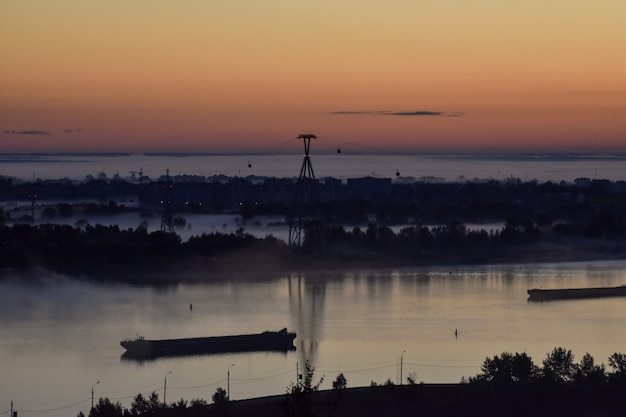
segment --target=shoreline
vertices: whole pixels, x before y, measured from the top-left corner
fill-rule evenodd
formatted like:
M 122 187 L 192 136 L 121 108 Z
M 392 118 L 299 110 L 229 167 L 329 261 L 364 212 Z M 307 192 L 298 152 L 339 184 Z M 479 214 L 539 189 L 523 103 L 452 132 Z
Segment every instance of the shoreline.
M 272 259 L 261 256 L 256 261 L 248 259 L 244 262 L 235 254 L 218 258 L 197 256 L 185 259 L 163 260 L 150 264 L 141 263 L 129 264 L 112 264 L 87 270 L 57 270 L 36 264 L 23 267 L 0 267 L 0 279 L 10 273 L 25 276 L 45 274 L 57 274 L 66 276 L 72 279 L 119 282 L 146 285 L 165 285 L 222 281 L 234 282 L 271 280 L 276 278 L 276 274 L 286 274 L 304 272 L 313 272 L 328 273 L 345 270 L 446 267 L 473 267 L 493 265 L 516 265 L 585 262 L 626 261 L 626 255 L 623 251 L 608 253 L 598 248 L 571 248 L 563 247 L 539 252 L 536 248 L 528 248 L 526 253 L 514 252 L 494 254 L 483 254 L 481 258 L 443 255 L 413 261 L 370 256 L 354 259 L 323 258 L 319 259 L 291 258 L 287 264 L 284 259 Z

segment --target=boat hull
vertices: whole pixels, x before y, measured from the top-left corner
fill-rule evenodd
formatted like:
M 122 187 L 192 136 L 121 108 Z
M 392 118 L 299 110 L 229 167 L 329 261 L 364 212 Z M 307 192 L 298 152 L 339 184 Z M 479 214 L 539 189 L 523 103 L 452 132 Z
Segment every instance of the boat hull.
M 141 338 L 133 340 L 126 340 L 119 342 L 126 350 L 125 357 L 142 359 L 166 356 L 179 356 L 231 352 L 264 351 L 287 351 L 296 349 L 293 344 L 296 335 L 284 329 L 280 331 L 267 331 L 262 333 L 226 336 L 218 336 L 180 339 L 148 340 Z
M 585 288 L 553 289 L 528 289 L 529 300 L 534 301 L 556 300 L 575 299 L 596 298 L 613 297 L 626 296 L 626 286 L 619 286 L 617 287 L 607 287 Z

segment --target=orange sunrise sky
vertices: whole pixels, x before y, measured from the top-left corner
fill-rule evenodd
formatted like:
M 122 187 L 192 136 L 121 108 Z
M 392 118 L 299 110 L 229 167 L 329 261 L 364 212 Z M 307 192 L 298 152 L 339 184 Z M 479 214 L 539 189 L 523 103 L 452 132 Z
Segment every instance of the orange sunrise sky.
M 340 145 L 399 152 L 626 152 L 626 2 L 622 0 L 530 0 L 522 1 L 480 0 L 386 0 L 187 0 L 106 0 L 0 0 L 0 152 L 266 152 L 301 133 L 315 133 L 319 139 L 316 150 L 325 151 Z

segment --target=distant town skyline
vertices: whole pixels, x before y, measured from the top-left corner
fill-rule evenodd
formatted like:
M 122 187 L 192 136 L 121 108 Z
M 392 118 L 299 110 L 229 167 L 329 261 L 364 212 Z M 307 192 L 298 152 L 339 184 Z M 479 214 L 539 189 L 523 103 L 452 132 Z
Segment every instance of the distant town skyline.
M 498 2 L 494 0 L 421 2 L 360 0 L 324 1 L 199 1 L 175 2 L 160 0 L 90 2 L 76 1 L 0 0 L 0 142 L 2 152 L 267 152 L 302 133 L 315 133 L 320 139 L 315 150 L 328 151 L 348 144 L 392 152 L 626 152 L 626 7 L 623 0 Z

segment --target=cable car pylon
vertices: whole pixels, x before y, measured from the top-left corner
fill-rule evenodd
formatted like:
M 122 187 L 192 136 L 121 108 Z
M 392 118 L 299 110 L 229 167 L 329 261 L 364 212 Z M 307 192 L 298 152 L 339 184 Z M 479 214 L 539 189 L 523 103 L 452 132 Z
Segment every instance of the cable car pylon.
M 298 139 L 303 139 L 304 150 L 303 161 L 298 180 L 296 184 L 295 193 L 292 206 L 290 212 L 289 246 L 297 253 L 302 253 L 306 248 L 306 252 L 319 255 L 323 253 L 324 248 L 323 229 L 320 213 L 320 202 L 318 185 L 311 162 L 310 153 L 310 147 L 311 139 L 318 138 L 313 134 L 299 134 Z

